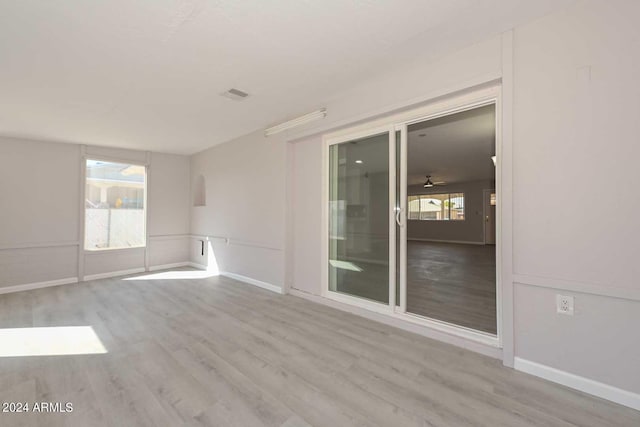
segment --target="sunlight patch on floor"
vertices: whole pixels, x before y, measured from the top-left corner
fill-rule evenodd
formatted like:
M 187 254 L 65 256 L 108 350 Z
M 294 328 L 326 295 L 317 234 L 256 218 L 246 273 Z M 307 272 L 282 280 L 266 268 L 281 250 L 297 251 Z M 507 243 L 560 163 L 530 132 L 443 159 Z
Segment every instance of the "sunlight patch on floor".
M 0 329 L 0 357 L 41 356 L 70 355 L 97 354 L 107 353 L 106 349 L 91 326 L 62 326 L 58 327 L 36 327 Z

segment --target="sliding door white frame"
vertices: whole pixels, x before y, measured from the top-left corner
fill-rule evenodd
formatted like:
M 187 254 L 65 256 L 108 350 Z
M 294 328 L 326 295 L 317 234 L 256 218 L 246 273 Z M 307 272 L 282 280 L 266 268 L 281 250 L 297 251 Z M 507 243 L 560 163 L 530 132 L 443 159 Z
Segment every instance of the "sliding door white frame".
M 336 301 L 371 310 L 380 313 L 391 314 L 395 305 L 396 273 L 396 247 L 395 212 L 393 208 L 395 204 L 396 171 L 396 148 L 394 127 L 389 125 L 370 127 L 356 132 L 323 138 L 322 191 L 322 216 L 321 239 L 323 243 L 321 255 L 322 264 L 321 268 L 322 276 L 322 296 Z M 329 285 L 329 219 L 328 204 L 330 193 L 329 182 L 335 182 L 330 175 L 330 146 L 383 134 L 388 134 L 389 176 L 389 288 L 389 304 L 369 300 L 330 290 Z
M 494 104 L 496 109 L 496 202 L 501 203 L 503 190 L 502 179 L 501 91 L 501 86 L 495 85 L 454 96 L 408 111 L 402 112 L 333 133 L 325 135 L 323 139 L 322 168 L 322 244 L 321 263 L 323 297 L 381 313 L 435 330 L 498 348 L 502 348 L 502 295 L 503 277 L 507 277 L 510 273 L 504 269 L 502 247 L 502 209 L 496 209 L 496 302 L 497 336 L 468 328 L 406 312 L 406 265 L 407 183 L 406 168 L 407 146 L 407 129 L 409 125 L 488 105 Z M 329 218 L 328 211 L 329 189 L 329 147 L 334 144 L 389 132 L 389 158 L 390 162 L 389 177 L 389 209 L 390 213 L 389 230 L 390 241 L 389 250 L 389 304 L 383 304 L 335 292 L 329 290 L 328 272 L 329 258 Z M 401 138 L 400 155 L 401 164 L 400 189 L 400 210 L 396 212 L 396 171 L 395 152 L 396 148 L 395 131 L 400 131 Z M 396 218 L 398 219 L 400 232 L 400 265 L 396 266 L 395 240 Z M 396 267 L 400 267 L 400 306 L 395 305 L 396 285 Z
M 396 262 L 396 238 L 396 223 L 397 213 L 395 208 L 396 200 L 396 185 L 397 179 L 396 154 L 396 138 L 395 127 L 390 127 L 388 144 L 389 152 L 389 204 L 388 202 L 389 222 L 389 306 L 392 312 L 396 306 L 396 271 L 397 267 Z
M 407 271 L 406 267 L 407 253 L 407 206 L 408 202 L 407 191 L 407 176 L 406 172 L 407 166 L 407 156 L 408 126 L 404 124 L 394 126 L 400 133 L 400 170 L 395 172 L 400 174 L 399 185 L 400 199 L 400 207 L 398 217 L 398 226 L 400 232 L 399 251 L 400 253 L 398 269 L 399 269 L 399 294 L 400 302 L 399 307 L 396 307 L 396 313 L 400 314 L 406 313 L 407 301 L 406 283 L 407 279 Z
M 488 105 L 496 105 L 496 117 L 498 113 L 498 107 L 499 89 L 496 96 L 490 96 L 486 99 L 469 102 L 461 99 L 461 104 L 451 109 L 439 111 L 410 119 L 403 123 L 396 125 L 396 129 L 401 132 L 401 150 L 400 191 L 401 195 L 400 258 L 398 267 L 400 271 L 400 289 L 401 303 L 395 315 L 408 321 L 423 324 L 439 331 L 449 333 L 496 347 L 501 347 L 501 300 L 500 257 L 500 244 L 496 245 L 496 310 L 497 334 L 495 335 L 472 329 L 407 311 L 407 187 L 407 163 L 408 147 L 407 130 L 409 125 L 423 122 Z M 499 156 L 498 135 L 496 141 L 496 156 Z M 496 175 L 496 185 L 500 186 L 500 179 Z M 500 228 L 496 220 L 496 229 L 499 234 Z M 499 133 L 496 125 L 496 135 Z M 499 241 L 499 237 L 495 240 Z

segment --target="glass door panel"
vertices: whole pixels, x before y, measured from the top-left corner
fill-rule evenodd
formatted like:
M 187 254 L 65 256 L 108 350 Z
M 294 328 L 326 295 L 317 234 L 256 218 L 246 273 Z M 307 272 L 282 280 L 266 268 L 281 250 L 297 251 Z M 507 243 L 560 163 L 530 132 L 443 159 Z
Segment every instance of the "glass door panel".
M 402 216 L 401 189 L 402 182 L 401 184 L 402 154 L 401 150 L 402 144 L 400 131 L 395 131 L 395 166 L 396 170 L 395 185 L 395 205 L 394 209 L 395 217 L 395 234 L 396 238 L 395 245 L 396 268 L 395 275 L 395 299 L 396 311 L 398 306 L 401 306 L 400 278 L 400 274 L 402 262 L 401 257 Z
M 402 216 L 404 228 L 400 232 L 400 281 L 401 307 L 408 313 L 497 336 L 497 306 L 495 224 L 490 195 L 495 192 L 496 184 L 495 105 L 490 104 L 405 126 L 400 152 L 401 162 L 400 204 L 404 207 Z
M 329 146 L 329 290 L 389 305 L 390 293 L 390 189 L 389 185 L 390 169 L 390 141 L 389 132 Z M 395 269 L 391 273 L 395 277 Z

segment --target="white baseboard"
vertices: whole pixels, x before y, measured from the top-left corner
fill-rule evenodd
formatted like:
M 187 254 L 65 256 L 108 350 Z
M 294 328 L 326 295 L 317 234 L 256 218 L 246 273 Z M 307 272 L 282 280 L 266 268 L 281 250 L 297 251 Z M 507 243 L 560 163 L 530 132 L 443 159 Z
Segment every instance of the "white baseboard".
M 78 283 L 78 277 L 71 277 L 69 278 L 57 279 L 55 280 L 39 282 L 17 285 L 4 287 L 0 287 L 0 294 L 10 293 L 30 290 L 43 288 L 63 285 L 67 284 Z
M 125 270 L 89 275 L 84 276 L 83 281 L 88 281 L 101 279 L 114 277 L 123 276 L 145 272 L 145 267 L 141 267 L 137 268 Z
M 584 392 L 640 411 L 640 394 L 633 393 L 616 387 L 557 369 L 521 358 L 515 356 L 514 363 L 514 369 Z
M 149 267 L 149 271 L 165 270 L 166 269 L 178 268 L 187 266 L 191 266 L 192 263 L 188 262 L 179 262 L 177 263 L 165 264 L 161 265 L 151 266 Z
M 497 359 L 502 360 L 502 349 L 491 345 L 475 341 L 462 337 L 454 335 L 408 321 L 344 303 L 296 289 L 290 288 L 288 294 L 298 297 L 356 315 L 365 318 L 384 324 L 417 334 L 428 338 L 440 341 Z
M 458 244 L 479 245 L 485 245 L 485 242 L 468 241 L 446 240 L 429 239 L 408 237 L 407 240 L 410 241 L 428 242 L 439 243 L 449 243 Z
M 208 268 L 208 267 L 202 264 L 200 264 L 192 262 L 189 262 L 185 265 L 198 269 L 203 270 L 207 270 Z
M 284 292 L 283 288 L 277 286 L 266 282 L 261 281 L 248 277 L 233 273 L 227 272 L 221 272 L 220 275 L 233 279 L 247 283 L 252 285 L 266 289 L 279 294 L 283 294 Z

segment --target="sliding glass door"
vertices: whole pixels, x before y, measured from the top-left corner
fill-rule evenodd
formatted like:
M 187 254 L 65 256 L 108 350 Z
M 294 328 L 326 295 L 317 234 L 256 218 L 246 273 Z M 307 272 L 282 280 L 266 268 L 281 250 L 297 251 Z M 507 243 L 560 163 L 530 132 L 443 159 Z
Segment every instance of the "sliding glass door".
M 328 261 L 328 291 L 388 306 L 391 298 L 395 299 L 395 227 L 390 227 L 394 220 L 392 201 L 395 205 L 395 140 L 391 143 L 392 132 L 388 131 L 358 138 L 335 142 L 328 147 L 329 166 L 328 217 L 329 246 Z M 394 292 L 391 296 L 391 282 Z
M 495 346 L 499 345 L 500 285 L 498 276 L 499 242 L 499 217 L 492 222 L 492 205 L 499 194 L 497 127 L 496 89 L 488 89 L 476 96 L 464 96 L 455 101 L 447 101 L 393 116 L 385 123 L 381 120 L 368 129 L 362 126 L 326 137 L 324 149 L 323 234 L 323 295 L 329 298 Z
M 402 137 L 399 152 L 399 195 L 400 219 L 398 251 L 399 313 L 430 324 L 466 330 L 492 338 L 498 336 L 496 223 L 491 208 L 491 193 L 496 203 L 496 106 L 493 101 L 441 115 L 415 120 L 399 125 Z

